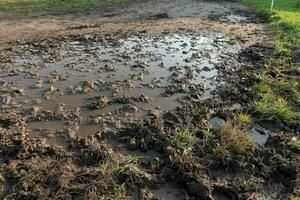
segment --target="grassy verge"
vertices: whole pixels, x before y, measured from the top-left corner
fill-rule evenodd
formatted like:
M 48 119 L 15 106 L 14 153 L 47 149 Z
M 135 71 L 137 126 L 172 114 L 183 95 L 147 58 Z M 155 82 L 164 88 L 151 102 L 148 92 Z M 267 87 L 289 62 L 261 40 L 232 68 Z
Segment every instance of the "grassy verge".
M 116 4 L 126 1 L 124 0 L 1 0 L 0 3 L 0 12 L 12 12 L 21 13 L 44 12 L 53 13 L 58 12 L 75 12 L 84 10 L 97 6 L 105 4 Z
M 270 5 L 271 1 L 267 0 L 242 0 L 242 2 L 252 7 L 261 12 L 267 12 L 270 17 L 270 21 L 272 25 L 276 30 L 273 43 L 275 49 L 273 54 L 266 62 L 264 72 L 255 75 L 262 81 L 255 86 L 256 95 L 256 99 L 253 105 L 254 109 L 260 113 L 263 118 L 276 118 L 286 123 L 293 123 L 299 120 L 300 98 L 299 69 L 300 51 L 300 0 L 275 0 L 274 9 L 270 12 Z

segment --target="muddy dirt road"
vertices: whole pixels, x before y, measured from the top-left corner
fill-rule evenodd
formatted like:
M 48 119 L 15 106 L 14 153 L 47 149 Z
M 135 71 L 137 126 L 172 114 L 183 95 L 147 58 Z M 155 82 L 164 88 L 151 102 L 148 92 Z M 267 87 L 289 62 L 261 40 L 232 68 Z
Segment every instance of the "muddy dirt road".
M 202 1 L 198 0 L 146 1 L 139 0 L 116 6 L 108 6 L 77 14 L 22 16 L 1 14 L 0 27 L 0 43 L 3 48 L 0 54 L 0 129 L 1 136 L 0 169 L 1 198 L 10 199 L 197 199 L 285 199 L 298 190 L 296 181 L 298 172 L 293 163 L 298 161 L 278 158 L 279 153 L 264 147 L 277 145 L 276 140 L 270 136 L 279 129 L 269 131 L 263 124 L 255 123 L 245 127 L 251 134 L 237 140 L 245 142 L 238 152 L 227 151 L 226 143 L 235 142 L 219 134 L 235 120 L 234 116 L 251 97 L 250 87 L 253 80 L 243 79 L 244 73 L 261 65 L 268 51 L 263 46 L 270 34 L 264 19 L 240 4 L 229 1 Z M 243 148 L 249 150 L 245 155 Z M 237 133 L 239 128 L 233 128 Z
M 125 31 L 132 30 L 146 30 L 153 33 L 159 32 L 165 29 L 171 29 L 175 30 L 179 28 L 188 28 L 186 29 L 201 28 L 206 29 L 210 28 L 219 30 L 223 32 L 229 32 L 244 35 L 246 37 L 256 31 L 260 32 L 264 29 L 264 25 L 255 23 L 259 20 L 249 12 L 251 20 L 248 19 L 247 27 L 243 26 L 231 24 L 222 24 L 218 18 L 222 21 L 229 21 L 236 22 L 246 20 L 235 13 L 248 12 L 248 9 L 238 3 L 218 1 L 199 1 L 191 0 L 183 2 L 179 0 L 172 1 L 168 0 L 159 1 L 155 0 L 146 1 L 142 0 L 133 0 L 120 5 L 106 6 L 100 7 L 83 13 L 47 15 L 48 14 L 28 14 L 27 16 L 3 13 L 0 16 L 0 41 L 2 45 L 9 41 L 24 40 L 57 35 L 87 32 L 93 30 L 101 32 L 115 32 L 121 30 Z M 212 21 L 209 19 L 218 19 Z

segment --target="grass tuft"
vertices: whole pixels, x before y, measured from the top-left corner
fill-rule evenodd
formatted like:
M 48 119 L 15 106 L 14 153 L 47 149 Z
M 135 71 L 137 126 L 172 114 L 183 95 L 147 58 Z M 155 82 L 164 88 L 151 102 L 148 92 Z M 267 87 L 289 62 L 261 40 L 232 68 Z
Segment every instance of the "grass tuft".
M 249 125 L 253 122 L 252 121 L 251 115 L 244 113 L 239 113 L 237 116 L 237 121 L 242 124 L 245 125 Z
M 193 147 L 193 146 L 197 140 L 197 139 L 188 129 L 184 128 L 183 128 L 176 131 L 174 136 L 171 139 L 171 144 L 177 148 L 180 149 L 187 149 Z
M 219 134 L 221 138 L 221 143 L 215 150 L 215 154 L 226 154 L 226 152 L 233 153 L 242 154 L 246 154 L 248 149 L 255 147 L 255 144 L 248 133 L 243 129 L 237 121 L 233 120 L 223 123 L 219 129 Z

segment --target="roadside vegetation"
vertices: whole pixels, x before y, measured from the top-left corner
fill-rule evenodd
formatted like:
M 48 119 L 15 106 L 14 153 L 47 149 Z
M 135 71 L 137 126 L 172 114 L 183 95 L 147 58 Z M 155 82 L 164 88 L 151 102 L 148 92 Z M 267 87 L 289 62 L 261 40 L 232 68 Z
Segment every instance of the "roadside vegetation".
M 122 2 L 126 0 L 1 0 L 0 3 L 0 12 L 8 12 L 25 13 L 23 14 L 35 12 L 41 13 L 45 12 L 49 13 L 66 12 L 74 12 L 86 10 L 93 7 L 98 6 L 105 4 L 116 4 Z
M 268 13 L 271 24 L 276 31 L 273 43 L 274 51 L 272 56 L 265 61 L 265 66 L 263 72 L 254 74 L 261 80 L 255 87 L 256 99 L 253 104 L 254 109 L 260 113 L 262 118 L 273 119 L 277 119 L 287 123 L 293 123 L 299 121 L 300 97 L 300 91 L 299 76 L 300 70 L 299 66 L 300 62 L 300 4 L 298 0 L 277 0 L 274 5 L 274 9 L 270 12 L 270 1 L 252 0 L 243 0 L 241 1 L 253 7 L 259 11 Z

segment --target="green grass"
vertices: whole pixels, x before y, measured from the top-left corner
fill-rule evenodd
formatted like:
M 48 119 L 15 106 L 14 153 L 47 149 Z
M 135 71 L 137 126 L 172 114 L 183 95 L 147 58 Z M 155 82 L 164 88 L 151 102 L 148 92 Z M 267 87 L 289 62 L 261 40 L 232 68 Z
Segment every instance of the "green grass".
M 0 0 L 0 11 L 3 12 L 21 13 L 44 12 L 50 13 L 65 12 L 75 12 L 89 9 L 90 8 L 104 4 L 115 4 L 120 3 L 126 1 L 124 0 Z
M 270 10 L 271 0 L 240 0 L 244 3 L 252 7 L 261 12 L 265 12 L 269 13 L 272 24 L 276 26 L 277 32 L 275 40 L 276 47 L 279 51 L 284 50 L 282 53 L 286 56 L 289 55 L 290 51 L 296 48 L 300 48 L 300 11 L 299 0 L 275 0 L 274 7 L 272 13 Z
M 275 94 L 267 83 L 261 83 L 256 85 L 255 89 L 257 97 L 257 100 L 254 101 L 254 106 L 255 110 L 261 113 L 263 118 L 268 118 L 272 119 L 276 118 L 283 121 L 287 123 L 291 123 L 294 122 L 299 119 L 299 113 L 292 110 L 292 108 L 290 107 L 285 99 Z
M 237 119 L 235 120 L 238 120 L 241 124 L 250 125 L 252 123 L 252 119 L 250 115 L 245 113 L 240 113 L 237 115 Z
M 172 136 L 171 140 L 171 144 L 177 148 L 180 149 L 185 149 L 192 148 L 195 143 L 197 140 L 197 138 L 187 129 L 180 129 L 175 132 L 174 136 Z
M 275 0 L 274 6 L 274 10 L 287 11 L 296 11 L 300 10 L 300 8 L 297 7 L 297 4 L 298 0 Z M 253 7 L 259 11 L 264 11 L 271 8 L 271 0 L 240 0 L 244 3 L 249 5 Z
M 264 118 L 276 118 L 287 123 L 292 123 L 300 119 L 299 110 L 299 101 L 300 93 L 299 80 L 294 76 L 287 77 L 283 75 L 284 71 L 294 71 L 296 64 L 292 61 L 296 58 L 294 53 L 300 49 L 300 0 L 275 0 L 274 9 L 270 11 L 271 0 L 240 0 L 244 3 L 254 8 L 258 11 L 268 13 L 271 24 L 276 31 L 273 40 L 274 51 L 272 56 L 266 60 L 266 65 L 263 73 L 257 76 L 260 80 L 260 83 L 256 84 L 255 88 L 256 96 L 255 100 L 253 104 L 256 111 L 260 112 Z M 269 75 L 271 71 L 276 72 L 277 76 L 273 77 Z

